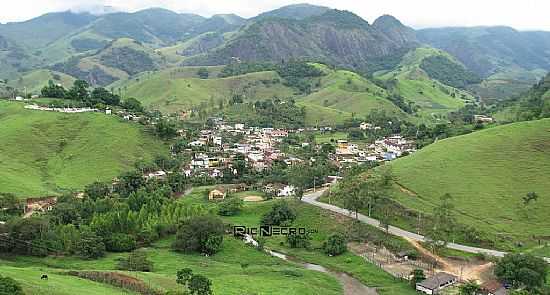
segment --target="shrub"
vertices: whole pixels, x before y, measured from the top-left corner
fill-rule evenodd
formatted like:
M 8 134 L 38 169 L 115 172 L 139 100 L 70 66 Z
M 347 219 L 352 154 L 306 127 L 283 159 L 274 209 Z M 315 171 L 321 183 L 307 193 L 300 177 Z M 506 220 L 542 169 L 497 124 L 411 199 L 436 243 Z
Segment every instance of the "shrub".
M 289 204 L 285 201 L 280 201 L 273 206 L 272 209 L 263 216 L 261 222 L 264 225 L 275 225 L 279 226 L 284 224 L 293 222 L 295 220 L 296 216 L 295 212 L 290 208 Z
M 332 234 L 323 244 L 323 249 L 325 253 L 331 256 L 334 256 L 339 255 L 347 251 L 347 248 L 346 241 L 345 237 L 340 234 Z
M 287 235 L 287 242 L 291 248 L 309 248 L 310 244 L 310 236 L 307 234 L 291 234 Z
M 9 277 L 4 277 L 0 275 L 0 295 L 24 295 L 21 285 L 16 281 L 13 279 Z
M 137 245 L 137 243 L 135 239 L 132 235 L 127 234 L 117 233 L 118 234 L 114 234 L 105 242 L 106 250 L 114 252 L 127 252 L 136 249 Z
M 231 198 L 226 199 L 221 203 L 220 204 L 218 210 L 218 214 L 224 216 L 232 216 L 237 215 L 240 211 L 243 205 L 243 200 L 237 197 L 233 197 Z
M 210 255 L 215 253 L 220 250 L 223 241 L 224 227 L 222 222 L 219 218 L 211 216 L 201 216 L 197 217 L 194 217 L 183 223 L 179 228 L 176 235 L 176 240 L 173 245 L 173 247 L 176 251 L 189 252 L 196 252 L 205 253 Z
M 142 251 L 135 251 L 130 253 L 127 259 L 121 259 L 117 265 L 117 269 L 123 270 L 134 271 L 151 272 L 153 269 L 153 262 L 148 259 L 146 253 Z

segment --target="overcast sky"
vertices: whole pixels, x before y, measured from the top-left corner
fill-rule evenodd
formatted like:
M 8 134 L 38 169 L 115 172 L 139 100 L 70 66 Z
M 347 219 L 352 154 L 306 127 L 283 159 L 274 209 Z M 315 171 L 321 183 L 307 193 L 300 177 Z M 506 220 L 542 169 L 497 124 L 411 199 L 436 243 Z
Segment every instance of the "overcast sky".
M 372 23 L 375 18 L 383 14 L 390 14 L 395 16 L 404 23 L 415 28 L 451 26 L 502 25 L 510 26 L 522 30 L 530 30 L 537 29 L 550 31 L 550 1 L 546 0 L 376 0 L 311 0 L 307 3 L 328 6 L 334 8 L 352 11 Z M 180 12 L 188 12 L 208 16 L 219 13 L 234 13 L 244 17 L 252 17 L 262 12 L 290 4 L 307 2 L 302 0 L 295 1 L 291 0 L 0 0 L 2 5 L 0 12 L 0 22 L 19 21 L 26 20 L 45 13 L 85 7 L 104 6 L 112 6 L 125 11 L 134 11 L 150 7 L 161 7 Z

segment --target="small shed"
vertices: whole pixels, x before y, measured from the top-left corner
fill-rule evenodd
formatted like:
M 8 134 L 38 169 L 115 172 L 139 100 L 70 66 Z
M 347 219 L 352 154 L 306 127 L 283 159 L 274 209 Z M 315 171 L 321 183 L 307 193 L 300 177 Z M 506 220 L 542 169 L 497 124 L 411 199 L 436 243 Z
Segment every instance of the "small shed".
M 226 189 L 223 187 L 220 186 L 213 189 L 209 192 L 209 200 L 224 200 L 227 194 Z

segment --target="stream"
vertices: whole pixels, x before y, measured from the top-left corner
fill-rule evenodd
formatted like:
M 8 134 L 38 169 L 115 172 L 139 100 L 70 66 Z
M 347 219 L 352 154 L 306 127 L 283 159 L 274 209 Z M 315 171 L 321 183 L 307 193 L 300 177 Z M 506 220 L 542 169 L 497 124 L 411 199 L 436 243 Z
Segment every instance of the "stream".
M 274 257 L 276 257 L 286 261 L 290 261 L 298 264 L 306 269 L 320 272 L 328 274 L 334 277 L 342 284 L 343 290 L 343 295 L 378 295 L 376 289 L 368 287 L 363 284 L 358 280 L 347 274 L 342 272 L 333 271 L 328 269 L 323 266 L 306 262 L 299 259 L 295 257 L 290 256 L 271 250 L 265 250 L 265 252 Z M 257 247 L 258 243 L 249 235 L 245 235 L 244 241 L 248 244 L 251 244 Z

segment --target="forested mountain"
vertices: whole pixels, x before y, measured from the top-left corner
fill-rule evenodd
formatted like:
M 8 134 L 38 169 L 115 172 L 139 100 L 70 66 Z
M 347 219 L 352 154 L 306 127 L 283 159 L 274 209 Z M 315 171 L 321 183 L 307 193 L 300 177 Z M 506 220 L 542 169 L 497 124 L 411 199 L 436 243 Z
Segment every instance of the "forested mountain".
M 515 66 L 528 70 L 542 69 L 550 70 L 550 32 L 521 32 L 508 27 L 473 27 L 471 28 L 446 28 L 426 29 L 417 31 L 417 35 L 420 41 L 444 50 L 455 56 L 471 70 L 484 77 L 489 76 L 510 67 Z
M 210 52 L 206 55 L 187 60 L 185 64 L 196 65 L 208 65 L 227 64 L 236 59 L 243 61 L 278 61 L 292 59 L 306 59 L 320 61 L 361 71 L 366 72 L 370 61 L 416 47 L 417 43 L 413 30 L 403 25 L 395 19 L 386 16 L 372 25 L 358 16 L 348 11 L 328 10 L 322 14 L 299 19 L 268 17 L 253 21 L 222 46 Z
M 379 75 L 396 70 L 410 51 L 420 47 L 435 47 L 450 54 L 425 59 L 419 67 L 431 78 L 449 86 L 466 89 L 482 99 L 502 99 L 525 92 L 550 69 L 550 32 L 522 32 L 506 27 L 446 28 L 415 30 L 404 25 L 392 15 L 384 15 L 370 23 L 351 12 L 306 4 L 286 6 L 246 19 L 233 14 L 221 14 L 206 18 L 198 15 L 177 13 L 166 9 L 153 8 L 135 12 L 114 12 L 100 15 L 88 13 L 64 12 L 51 13 L 23 22 L 0 25 L 0 79 L 19 79 L 34 70 L 50 69 L 100 85 L 107 85 L 115 81 L 131 77 L 142 72 L 179 66 L 225 65 L 234 62 L 258 61 L 276 63 L 293 59 L 321 62 L 367 75 Z

